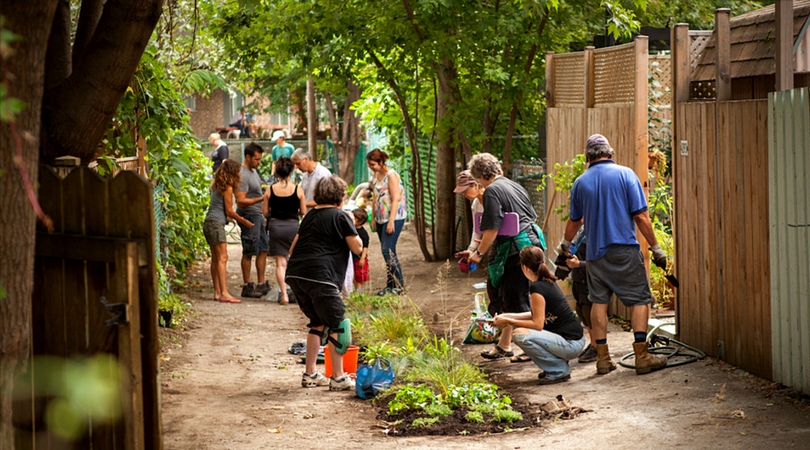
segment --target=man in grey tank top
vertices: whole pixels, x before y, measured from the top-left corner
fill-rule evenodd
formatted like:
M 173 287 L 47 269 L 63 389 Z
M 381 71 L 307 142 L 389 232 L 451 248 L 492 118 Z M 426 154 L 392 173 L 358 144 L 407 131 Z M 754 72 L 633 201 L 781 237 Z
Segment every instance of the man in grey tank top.
M 261 188 L 261 179 L 257 170 L 263 154 L 262 146 L 252 142 L 245 149 L 245 157 L 241 169 L 241 183 L 239 189 L 236 193 L 237 213 L 254 224 L 254 228 L 248 228 L 240 225 L 241 232 L 242 250 L 241 267 L 243 279 L 242 297 L 255 298 L 261 298 L 270 291 L 269 283 L 265 279 L 266 263 L 268 248 L 268 238 L 262 213 L 263 192 Z M 255 265 L 257 272 L 257 283 L 250 282 L 252 260 L 255 255 Z

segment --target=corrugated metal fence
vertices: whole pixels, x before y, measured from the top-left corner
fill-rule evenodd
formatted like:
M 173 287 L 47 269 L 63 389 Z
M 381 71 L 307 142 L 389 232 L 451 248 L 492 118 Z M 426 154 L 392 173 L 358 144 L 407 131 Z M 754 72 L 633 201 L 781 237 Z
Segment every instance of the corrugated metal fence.
M 770 93 L 768 100 L 768 144 L 770 265 L 771 282 L 770 286 L 771 306 L 773 380 L 810 394 L 810 193 L 810 93 L 810 88 L 806 88 Z

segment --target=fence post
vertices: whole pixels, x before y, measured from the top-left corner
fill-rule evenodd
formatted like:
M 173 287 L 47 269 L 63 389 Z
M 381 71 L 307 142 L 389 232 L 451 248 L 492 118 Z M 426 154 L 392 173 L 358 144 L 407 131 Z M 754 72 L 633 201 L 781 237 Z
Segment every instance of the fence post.
M 780 91 L 793 89 L 793 1 L 788 2 L 784 1 L 777 1 L 775 5 L 776 10 L 775 14 L 776 24 L 776 50 L 775 54 L 776 70 L 776 91 Z
M 594 51 L 595 47 L 591 46 L 587 46 L 584 50 L 583 62 L 584 72 L 584 80 L 585 84 L 584 88 L 583 109 L 583 121 L 584 127 L 582 131 L 588 136 L 588 109 L 594 107 L 595 101 L 594 85 L 595 81 L 594 66 Z
M 717 57 L 716 66 L 716 102 L 731 100 L 732 96 L 730 70 L 730 9 L 726 8 L 718 8 L 715 12 L 715 22 L 716 44 Z
M 545 85 L 546 107 L 547 109 L 555 106 L 554 97 L 554 67 L 553 69 L 554 61 L 554 52 L 550 51 L 546 53 L 546 81 Z
M 636 36 L 635 43 L 634 112 L 634 129 L 636 161 L 634 169 L 644 187 L 648 189 L 648 114 L 649 92 L 648 73 L 649 69 L 648 36 Z M 646 247 L 641 249 L 646 252 Z

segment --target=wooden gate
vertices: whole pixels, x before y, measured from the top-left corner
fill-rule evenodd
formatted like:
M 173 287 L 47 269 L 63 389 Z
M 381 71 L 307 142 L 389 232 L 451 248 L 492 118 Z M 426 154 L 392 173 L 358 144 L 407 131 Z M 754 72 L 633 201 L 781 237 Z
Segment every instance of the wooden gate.
M 746 101 L 700 102 L 678 104 L 676 131 L 677 141 L 673 157 L 675 180 L 675 220 L 677 224 L 676 255 L 676 274 L 681 281 L 677 312 L 678 332 L 683 341 L 763 377 L 770 378 L 771 373 L 769 283 L 768 214 L 767 133 L 767 102 L 763 100 Z
M 62 180 L 49 166 L 40 169 L 40 201 L 45 212 L 54 220 L 55 230 L 51 233 L 40 229 L 36 238 L 35 286 L 32 302 L 32 357 L 50 355 L 69 358 L 105 353 L 115 355 L 121 367 L 121 403 L 123 407 L 122 419 L 113 425 L 100 425 L 88 420 L 88 433 L 72 448 L 103 449 L 161 449 L 159 397 L 157 319 L 157 291 L 154 243 L 154 216 L 151 184 L 135 173 L 124 171 L 111 180 L 100 177 L 95 171 L 82 167 L 74 169 Z M 31 422 L 17 437 L 18 448 L 54 449 L 71 448 L 43 426 L 42 419 L 46 406 L 40 397 L 31 400 Z

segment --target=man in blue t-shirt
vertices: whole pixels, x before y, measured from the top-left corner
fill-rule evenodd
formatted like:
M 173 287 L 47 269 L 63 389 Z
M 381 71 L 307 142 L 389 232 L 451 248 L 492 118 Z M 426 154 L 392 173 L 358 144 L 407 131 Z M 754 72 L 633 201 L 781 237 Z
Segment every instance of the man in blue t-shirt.
M 646 269 L 636 236 L 636 225 L 647 241 L 657 264 L 665 264 L 667 256 L 657 242 L 650 219 L 644 190 L 637 176 L 631 169 L 617 164 L 612 160 L 614 152 L 605 136 L 596 133 L 588 139 L 585 151 L 589 167 L 575 182 L 571 190 L 570 211 L 563 239 L 558 250 L 559 254 L 568 254 L 570 243 L 583 223 L 588 231 L 588 243 L 586 258 L 588 262 L 587 279 L 592 305 L 591 314 L 592 330 L 597 346 L 597 374 L 607 374 L 617 367 L 610 358 L 606 337 L 608 304 L 613 293 L 631 310 L 631 323 L 634 333 L 635 368 L 638 375 L 666 366 L 667 356 L 650 354 L 647 349 L 646 335 L 648 320 L 648 306 L 652 301 Z

